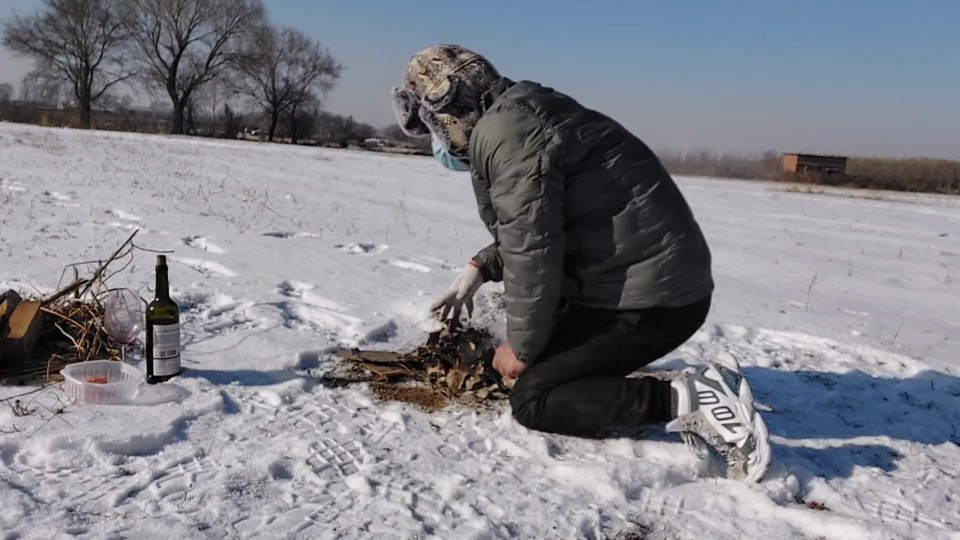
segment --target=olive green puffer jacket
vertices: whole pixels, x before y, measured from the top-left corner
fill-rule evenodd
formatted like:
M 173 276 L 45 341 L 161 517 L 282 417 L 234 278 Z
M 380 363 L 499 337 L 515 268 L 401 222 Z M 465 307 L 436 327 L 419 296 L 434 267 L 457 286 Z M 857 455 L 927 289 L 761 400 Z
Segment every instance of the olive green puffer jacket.
M 496 241 L 474 257 L 486 281 L 504 282 L 508 341 L 519 358 L 527 364 L 535 363 L 549 342 L 560 299 L 586 306 L 628 310 L 658 306 L 680 307 L 704 298 L 713 292 L 710 250 L 688 204 L 659 160 L 645 144 L 613 120 L 552 89 L 527 81 L 516 82 L 503 78 L 484 97 L 484 112 L 470 136 L 469 153 L 472 180 L 482 219 Z

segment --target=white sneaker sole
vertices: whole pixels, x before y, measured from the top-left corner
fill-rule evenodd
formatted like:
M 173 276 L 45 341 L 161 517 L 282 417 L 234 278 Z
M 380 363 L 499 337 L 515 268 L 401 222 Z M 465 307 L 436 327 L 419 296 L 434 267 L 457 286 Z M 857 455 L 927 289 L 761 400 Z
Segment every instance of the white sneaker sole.
M 756 483 L 761 482 L 767 474 L 772 458 L 772 454 L 769 442 L 769 433 L 766 425 L 759 413 L 755 411 L 753 418 L 753 435 L 755 442 L 755 447 L 748 460 L 748 472 L 745 482 Z
M 753 404 L 753 393 L 748 381 L 739 370 L 739 362 L 729 354 L 721 362 L 711 362 L 716 370 L 718 365 L 735 371 L 740 375 L 741 387 L 737 389 L 741 415 L 745 418 L 749 418 L 749 432 L 754 444 L 754 449 L 747 457 L 747 474 L 742 480 L 749 483 L 758 483 L 762 481 L 768 471 L 772 458 L 771 448 L 769 442 L 769 432 L 764 420 Z

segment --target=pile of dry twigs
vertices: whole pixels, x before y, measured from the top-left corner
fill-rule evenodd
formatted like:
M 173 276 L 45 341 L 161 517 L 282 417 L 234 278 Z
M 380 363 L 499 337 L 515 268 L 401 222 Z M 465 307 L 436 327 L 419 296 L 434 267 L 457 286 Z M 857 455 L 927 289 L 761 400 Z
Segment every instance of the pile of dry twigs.
M 44 383 L 54 383 L 62 378 L 59 373 L 63 366 L 73 363 L 99 359 L 120 360 L 120 350 L 107 333 L 104 322 L 104 297 L 109 291 L 107 284 L 110 278 L 129 267 L 133 259 L 135 230 L 106 260 L 81 262 L 68 265 L 64 268 L 57 291 L 45 297 L 38 298 L 44 318 L 41 333 L 30 359 L 26 364 L 5 368 L 0 374 L 0 384 L 23 384 L 40 380 Z
M 374 394 L 384 400 L 409 402 L 428 410 L 437 410 L 453 402 L 484 408 L 495 400 L 505 399 L 509 393 L 509 386 L 492 367 L 494 344 L 492 336 L 484 329 L 467 327 L 448 323 L 442 330 L 430 334 L 426 343 L 407 353 L 383 351 L 366 351 L 354 349 L 340 352 L 336 356 L 342 360 L 341 369 L 323 378 L 343 384 L 354 382 L 371 382 Z

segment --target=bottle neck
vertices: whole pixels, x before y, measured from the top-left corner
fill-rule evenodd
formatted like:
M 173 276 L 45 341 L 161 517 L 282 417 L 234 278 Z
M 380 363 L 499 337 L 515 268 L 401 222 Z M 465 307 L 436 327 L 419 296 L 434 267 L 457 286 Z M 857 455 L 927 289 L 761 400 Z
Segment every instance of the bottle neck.
M 156 299 L 170 301 L 169 290 L 169 285 L 168 272 L 166 267 L 158 267 L 156 271 Z

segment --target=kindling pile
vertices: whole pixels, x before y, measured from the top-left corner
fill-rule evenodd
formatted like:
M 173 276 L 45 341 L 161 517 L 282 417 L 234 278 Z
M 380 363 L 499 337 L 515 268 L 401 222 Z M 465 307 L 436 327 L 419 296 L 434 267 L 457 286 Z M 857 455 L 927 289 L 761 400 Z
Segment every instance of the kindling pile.
M 371 382 L 374 394 L 382 400 L 409 402 L 428 410 L 437 410 L 453 402 L 482 407 L 496 400 L 505 399 L 509 393 L 511 382 L 503 380 L 492 367 L 494 348 L 493 338 L 486 330 L 447 323 L 442 330 L 430 334 L 426 343 L 407 353 L 353 349 L 340 352 L 336 355 L 342 362 L 335 371 L 322 377 L 327 383 L 346 384 L 357 382 Z
M 124 270 L 132 263 L 135 232 L 104 261 L 87 261 L 67 265 L 61 276 L 57 291 L 45 297 L 39 294 L 32 296 L 10 290 L 0 292 L 0 384 L 52 383 L 60 380 L 59 369 L 68 364 L 96 359 L 120 360 L 120 347 L 111 340 L 105 327 L 103 298 L 109 291 L 107 283 L 111 277 Z M 64 286 L 65 279 L 71 280 Z

